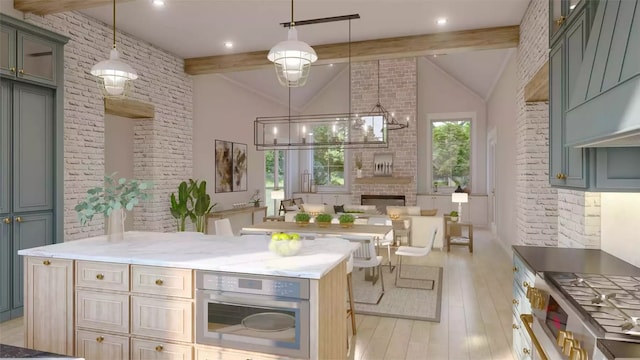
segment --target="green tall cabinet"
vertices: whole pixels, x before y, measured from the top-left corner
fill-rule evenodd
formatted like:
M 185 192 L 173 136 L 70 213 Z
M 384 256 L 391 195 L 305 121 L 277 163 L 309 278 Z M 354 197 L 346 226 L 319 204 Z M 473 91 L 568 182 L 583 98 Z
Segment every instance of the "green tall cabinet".
M 63 159 L 62 135 L 63 129 L 63 48 L 67 38 L 0 14 L 0 223 L 0 322 L 23 315 L 23 259 L 16 254 L 18 250 L 62 241 L 63 225 L 62 219 L 63 199 L 62 183 Z

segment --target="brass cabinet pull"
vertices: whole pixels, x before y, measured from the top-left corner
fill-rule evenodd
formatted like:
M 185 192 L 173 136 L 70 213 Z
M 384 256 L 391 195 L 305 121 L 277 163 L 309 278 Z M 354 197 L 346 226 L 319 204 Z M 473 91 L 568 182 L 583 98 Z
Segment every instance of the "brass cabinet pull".
M 15 73 L 16 72 L 16 68 L 15 67 L 11 67 L 9 68 L 10 72 Z
M 22 75 L 24 75 L 25 72 L 24 69 L 20 69 L 19 71 L 18 69 L 18 73 Z
M 44 260 L 43 263 L 43 265 L 47 266 L 51 264 L 49 260 Z
M 102 280 L 104 279 L 104 275 L 102 274 L 97 274 L 96 277 L 98 280 Z
M 562 173 L 557 173 L 556 176 L 557 179 L 564 180 L 566 179 L 566 175 Z
M 516 272 L 518 272 L 518 268 L 514 266 L 513 269 L 514 274 Z
M 537 350 L 538 356 L 541 360 L 548 360 L 548 358 L 537 338 L 532 330 L 531 325 L 533 322 L 533 314 L 521 314 L 520 317 L 524 326 L 532 341 Z
M 560 26 L 565 22 L 566 18 L 565 16 L 561 16 L 555 21 L 557 26 Z
M 155 348 L 156 351 L 158 352 L 162 352 L 163 350 L 163 346 L 161 345 L 157 345 Z
M 519 303 L 518 299 L 513 299 L 512 302 L 514 305 L 518 305 Z
M 526 348 L 523 348 L 523 352 L 525 355 L 529 355 L 530 354 L 530 350 Z
M 519 329 L 519 326 L 515 324 L 512 324 L 512 328 L 515 330 Z
M 523 285 L 524 288 L 529 288 L 530 285 L 529 284 L 527 281 L 524 281 L 522 285 Z
M 100 336 L 96 338 L 96 340 L 98 343 L 102 343 L 104 341 L 104 337 L 102 336 Z
M 23 218 L 19 216 L 18 215 L 15 219 L 15 221 L 19 223 L 23 222 Z
M 5 218 L 4 217 L 3 222 L 6 224 L 11 224 L 12 221 L 11 218 L 7 218 L 9 217 Z
M 163 280 L 159 279 L 158 278 L 155 282 L 155 284 L 159 286 L 163 285 Z

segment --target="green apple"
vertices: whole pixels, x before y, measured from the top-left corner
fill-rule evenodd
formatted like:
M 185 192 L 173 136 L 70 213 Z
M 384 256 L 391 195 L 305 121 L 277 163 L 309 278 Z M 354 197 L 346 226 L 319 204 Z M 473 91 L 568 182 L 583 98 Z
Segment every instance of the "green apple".
M 289 236 L 290 239 L 293 240 L 300 240 L 300 235 L 297 233 L 290 233 Z
M 285 233 L 280 233 L 279 236 L 279 240 L 289 240 L 289 235 L 288 235 Z
M 278 240 L 280 239 L 279 234 L 281 233 L 275 232 L 274 232 L 271 237 L 271 240 Z

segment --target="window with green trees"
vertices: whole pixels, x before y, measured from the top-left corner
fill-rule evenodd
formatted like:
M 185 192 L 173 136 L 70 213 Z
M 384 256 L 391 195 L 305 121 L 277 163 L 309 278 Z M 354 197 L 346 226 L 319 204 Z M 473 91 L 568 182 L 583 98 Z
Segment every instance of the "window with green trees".
M 467 120 L 451 120 L 445 121 L 440 120 L 431 122 L 432 146 L 432 183 L 434 187 L 455 187 L 460 186 L 464 188 L 470 185 L 470 179 L 471 131 L 471 121 Z
M 281 150 L 269 150 L 264 152 L 265 156 L 265 204 L 268 208 L 268 213 L 275 214 L 276 209 L 274 207 L 273 201 L 271 197 L 271 193 L 274 188 L 283 189 L 285 184 L 285 151 Z M 278 185 L 275 184 L 275 174 L 276 170 L 278 175 Z M 277 151 L 278 157 L 277 165 L 275 159 L 276 153 Z M 276 204 L 277 207 L 280 204 Z
M 315 148 L 313 151 L 313 176 L 315 184 L 319 186 L 330 186 L 339 187 L 345 185 L 345 151 L 343 146 L 338 144 L 345 140 L 343 135 L 347 132 L 341 130 L 342 125 L 337 124 L 333 125 L 321 125 L 313 127 L 313 133 L 314 141 L 318 143 L 330 143 L 335 142 L 336 146 L 325 148 Z

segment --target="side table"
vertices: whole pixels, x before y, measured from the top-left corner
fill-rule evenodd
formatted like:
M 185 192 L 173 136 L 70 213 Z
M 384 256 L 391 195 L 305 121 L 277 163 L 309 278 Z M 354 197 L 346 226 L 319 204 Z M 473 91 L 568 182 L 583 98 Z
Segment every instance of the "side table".
M 473 251 L 473 224 L 470 223 L 454 222 L 449 219 L 445 217 L 445 240 L 447 247 L 447 251 L 451 251 L 450 250 L 451 245 L 465 246 L 469 246 L 469 252 L 472 253 Z M 463 236 L 463 231 L 466 227 L 467 236 Z

